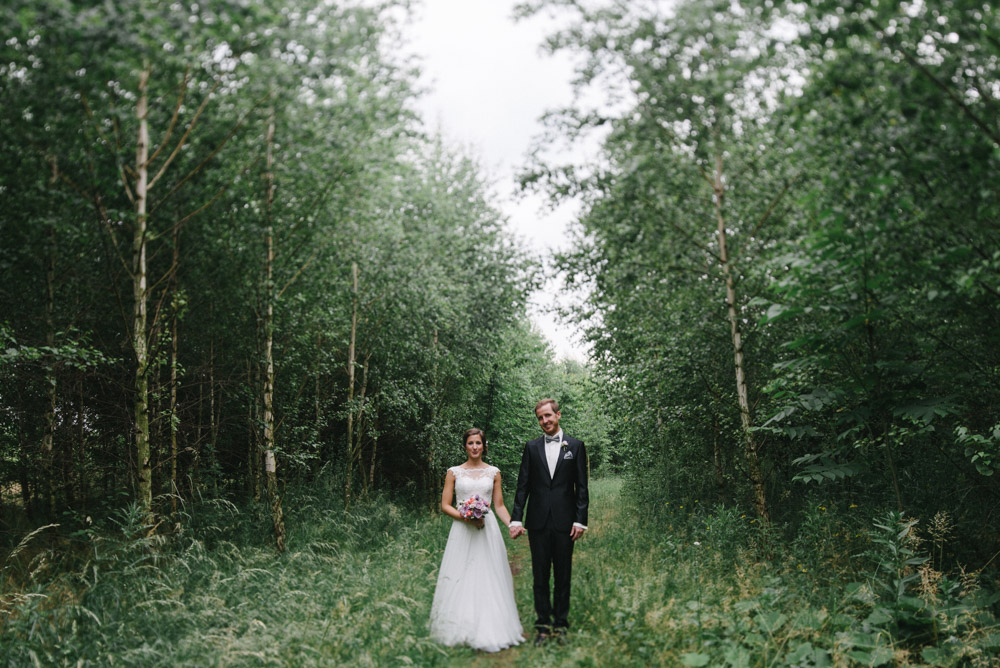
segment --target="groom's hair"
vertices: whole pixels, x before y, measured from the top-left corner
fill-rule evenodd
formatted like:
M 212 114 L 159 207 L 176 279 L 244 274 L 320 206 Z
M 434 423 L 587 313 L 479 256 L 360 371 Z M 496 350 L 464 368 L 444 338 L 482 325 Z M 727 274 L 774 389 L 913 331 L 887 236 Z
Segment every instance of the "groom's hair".
M 556 400 L 549 398 L 544 398 L 539 401 L 536 405 L 534 410 L 536 415 L 541 408 L 548 404 L 552 404 L 552 410 L 557 413 L 560 411 L 559 406 Z
M 483 458 L 487 457 L 488 447 L 485 434 L 480 428 L 469 428 L 464 434 L 462 444 L 462 450 L 465 455 L 465 447 L 470 437 L 474 435 L 480 435 L 483 443 Z

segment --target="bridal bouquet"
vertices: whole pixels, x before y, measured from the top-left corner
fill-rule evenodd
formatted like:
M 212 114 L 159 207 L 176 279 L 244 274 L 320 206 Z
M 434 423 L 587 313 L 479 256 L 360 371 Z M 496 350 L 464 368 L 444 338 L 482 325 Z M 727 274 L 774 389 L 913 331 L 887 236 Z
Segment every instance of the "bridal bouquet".
M 488 513 L 489 505 L 489 501 L 485 500 L 479 494 L 475 494 L 463 502 L 458 509 L 461 515 L 465 519 L 481 519 Z

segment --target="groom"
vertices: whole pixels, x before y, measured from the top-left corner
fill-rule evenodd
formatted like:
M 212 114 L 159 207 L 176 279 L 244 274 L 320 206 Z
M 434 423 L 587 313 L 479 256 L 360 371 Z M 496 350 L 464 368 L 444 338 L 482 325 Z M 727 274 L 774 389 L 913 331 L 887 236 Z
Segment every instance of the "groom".
M 586 530 L 589 499 L 588 490 L 588 462 L 583 442 L 565 435 L 559 425 L 561 415 L 557 401 L 543 398 L 535 407 L 535 414 L 545 436 L 527 442 L 522 455 L 510 525 L 510 537 L 515 540 L 527 529 L 532 562 L 534 603 L 537 616 L 535 645 L 542 644 L 550 635 L 563 636 L 568 627 L 572 551 L 575 542 Z M 554 570 L 554 600 L 550 593 L 549 576 Z M 530 500 L 525 516 L 525 505 Z

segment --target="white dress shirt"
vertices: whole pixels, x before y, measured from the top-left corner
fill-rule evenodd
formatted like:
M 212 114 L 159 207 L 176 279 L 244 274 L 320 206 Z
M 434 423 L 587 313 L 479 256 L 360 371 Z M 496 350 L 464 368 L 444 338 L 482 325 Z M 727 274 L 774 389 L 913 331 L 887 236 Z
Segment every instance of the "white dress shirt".
M 555 441 L 544 441 L 545 451 L 550 477 L 554 477 L 555 470 L 558 461 L 563 434 L 562 429 L 555 435 L 556 439 Z

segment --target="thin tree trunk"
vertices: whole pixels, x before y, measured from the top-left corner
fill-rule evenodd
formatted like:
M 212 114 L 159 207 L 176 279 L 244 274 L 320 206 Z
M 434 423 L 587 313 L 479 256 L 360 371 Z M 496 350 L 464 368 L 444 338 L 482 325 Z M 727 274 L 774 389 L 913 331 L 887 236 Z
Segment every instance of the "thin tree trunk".
M 431 481 L 434 476 L 434 469 L 435 465 L 433 444 L 430 439 L 430 434 L 428 434 L 427 451 L 427 465 L 424 472 L 424 488 L 429 492 L 427 498 L 432 508 L 436 507 L 438 500 L 434 492 L 435 485 Z M 432 366 L 430 384 L 435 394 L 439 392 L 438 384 L 439 370 L 438 354 L 439 342 L 439 332 L 435 326 L 432 337 L 432 357 L 434 361 Z M 427 423 L 432 426 L 437 420 L 437 409 L 440 403 L 436 400 L 431 404 Z
M 376 430 L 376 434 L 373 438 L 369 476 L 369 488 L 374 490 L 374 481 L 376 469 L 378 443 L 377 426 L 377 422 L 375 426 Z
M 50 512 L 54 513 L 56 508 L 55 491 L 55 483 L 53 467 L 54 438 L 56 423 L 57 390 L 56 362 L 51 352 L 45 375 L 47 394 L 45 417 L 45 428 L 42 440 L 42 474 L 44 478 L 43 484 Z M 55 225 L 50 223 L 48 230 L 49 242 L 46 273 L 46 297 L 45 302 L 46 344 L 51 351 L 55 345 L 54 304 L 55 260 Z
M 721 446 L 719 417 L 714 411 L 712 417 L 713 441 L 713 462 L 716 484 L 720 495 L 725 491 L 725 481 L 723 471 L 723 462 Z
M 323 421 L 321 395 L 321 365 L 317 362 L 314 377 L 314 426 L 317 449 L 321 459 L 321 467 L 325 462 L 325 454 L 320 443 Z M 321 354 L 322 346 L 322 333 L 317 333 L 316 344 L 317 355 Z
M 178 418 L 177 414 L 178 398 L 178 381 L 179 311 L 181 307 L 178 291 L 179 239 L 180 228 L 179 223 L 174 225 L 173 232 L 172 285 L 173 296 L 171 330 L 170 385 L 170 400 L 169 417 L 171 481 L 171 512 L 176 515 L 177 509 L 177 497 L 179 493 L 178 470 Z
M 748 471 L 754 494 L 754 505 L 762 521 L 768 523 L 770 518 L 763 475 L 760 467 L 758 446 L 753 429 L 754 428 L 745 375 L 745 367 L 740 323 L 741 315 L 736 295 L 735 284 L 726 244 L 727 236 L 725 222 L 722 212 L 724 193 L 722 157 L 716 158 L 716 168 L 713 182 L 719 253 L 719 261 L 725 278 L 727 312 L 731 330 L 738 402 L 740 413 Z
M 214 303 L 210 305 L 210 324 L 211 328 L 209 352 L 209 378 L 208 382 L 209 398 L 209 427 L 211 451 L 213 458 L 216 452 L 218 429 L 216 415 L 215 384 L 214 345 L 214 333 L 215 329 L 214 318 Z
M 253 397 L 248 406 L 249 418 L 247 423 L 248 431 L 248 443 L 247 464 L 252 496 L 255 502 L 260 501 L 263 494 L 261 481 L 263 468 L 261 454 L 263 450 L 262 436 L 258 427 L 258 422 L 261 412 L 260 405 L 262 390 L 259 378 L 259 362 L 261 355 L 259 335 L 255 342 L 255 354 L 253 360 L 247 359 L 247 386 L 253 389 Z M 261 323 L 258 318 L 258 329 Z
M 194 445 L 191 449 L 191 458 L 188 467 L 188 476 L 189 494 L 191 498 L 195 498 L 196 492 L 200 485 L 199 476 L 200 476 L 199 467 L 201 453 L 204 446 L 205 428 L 205 413 L 204 409 L 205 399 L 205 377 L 203 372 L 198 384 L 198 394 L 195 432 L 193 441 Z
M 74 476 L 73 485 L 75 498 L 81 503 L 88 497 L 84 484 L 84 473 L 86 462 L 86 441 L 85 412 L 84 382 L 82 372 L 77 382 L 78 405 L 77 416 L 77 452 L 75 458 Z
M 266 248 L 265 279 L 264 364 L 265 368 L 264 387 L 264 471 L 268 496 L 270 503 L 276 546 L 279 552 L 284 552 L 286 545 L 286 537 L 281 498 L 277 483 L 275 445 L 275 420 L 273 406 L 274 383 L 273 342 L 273 321 L 275 292 L 273 282 L 274 247 L 273 228 L 273 209 L 275 185 L 273 167 L 273 149 L 275 129 L 275 115 L 272 107 L 269 121 L 266 140 L 266 180 L 267 184 L 266 207 L 265 244 Z
M 33 510 L 32 488 L 31 483 L 27 457 L 19 457 L 17 465 L 21 499 L 23 506 L 30 516 Z M 23 428 L 19 426 L 18 430 L 19 452 L 25 454 L 29 452 Z
M 351 500 L 353 466 L 353 451 L 354 411 L 353 407 L 355 379 L 355 364 L 358 311 L 358 293 L 359 269 L 356 262 L 352 262 L 352 311 L 351 326 L 347 364 L 348 377 L 347 416 L 347 438 L 345 488 L 345 511 L 349 511 Z
M 361 387 L 359 395 L 359 403 L 356 421 L 356 442 L 352 450 L 352 457 L 357 463 L 362 481 L 364 498 L 368 500 L 368 492 L 367 477 L 364 470 L 363 453 L 364 431 L 364 424 L 366 404 L 365 405 L 369 365 L 371 354 L 370 352 L 365 358 L 363 365 Z
M 136 212 L 132 248 L 133 254 L 132 267 L 133 301 L 132 343 L 136 358 L 134 411 L 138 501 L 143 510 L 150 515 L 152 511 L 151 450 L 149 424 L 149 381 L 148 377 L 149 357 L 147 335 L 147 303 L 148 299 L 146 246 L 147 236 L 148 158 L 149 143 L 148 112 L 148 84 L 152 67 L 146 62 L 139 76 L 139 96 L 135 113 L 139 123 L 136 153 L 136 171 L 135 200 Z

